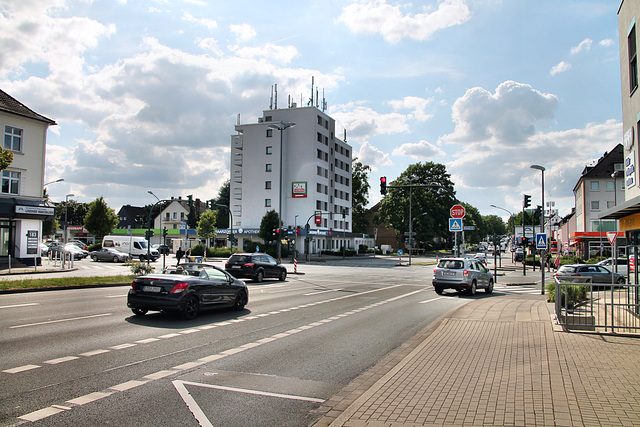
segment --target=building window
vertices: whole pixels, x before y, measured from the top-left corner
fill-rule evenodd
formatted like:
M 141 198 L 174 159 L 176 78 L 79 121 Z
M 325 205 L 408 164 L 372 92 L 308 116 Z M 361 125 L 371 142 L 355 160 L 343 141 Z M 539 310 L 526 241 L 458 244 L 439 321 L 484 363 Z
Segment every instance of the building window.
M 177 212 L 173 212 L 173 220 L 177 220 Z
M 272 172 L 272 164 L 266 164 L 265 169 L 266 172 Z
M 606 190 L 615 190 L 615 181 L 606 181 Z
M 599 201 L 591 201 L 591 210 L 600 210 Z
M 272 138 L 273 133 L 273 129 L 267 129 L 266 132 L 266 137 L 270 138 L 271 136 Z
M 272 182 L 270 181 L 265 181 L 265 189 L 271 189 L 272 187 Z
M 265 116 L 265 119 L 264 117 L 265 122 L 271 122 L 272 120 L 272 116 Z
M 2 194 L 11 194 L 18 195 L 19 193 L 20 172 L 2 171 Z
M 180 217 L 183 222 L 185 219 L 185 213 L 183 212 L 182 211 Z
M 271 199 L 265 199 L 265 207 L 271 207 Z
M 22 142 L 22 129 L 15 128 L 10 126 L 5 126 L 4 145 L 4 149 L 10 150 L 16 152 L 22 152 L 21 140 Z
M 607 201 L 607 209 L 610 209 L 614 207 L 615 206 L 615 202 L 613 201 Z
M 599 181 L 591 181 L 590 185 L 590 189 L 593 191 L 599 191 Z
M 628 45 L 629 67 L 629 71 L 630 93 L 633 93 L 636 89 L 638 85 L 638 72 L 637 59 L 636 38 L 635 31 L 636 33 L 635 25 L 631 30 L 628 37 Z
M 273 151 L 273 147 L 271 146 L 267 146 L 266 149 L 266 155 L 272 155 Z

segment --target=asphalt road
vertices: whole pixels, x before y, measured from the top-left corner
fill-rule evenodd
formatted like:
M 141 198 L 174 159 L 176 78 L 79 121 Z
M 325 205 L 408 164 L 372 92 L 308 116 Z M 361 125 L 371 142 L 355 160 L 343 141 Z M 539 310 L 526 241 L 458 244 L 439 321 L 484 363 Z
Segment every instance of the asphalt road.
M 27 422 L 43 425 L 221 425 L 306 426 L 319 417 L 314 410 L 363 372 L 447 311 L 468 301 L 454 294 L 437 297 L 430 284 L 433 266 L 394 267 L 396 260 L 348 262 L 343 265 L 304 265 L 299 268 L 305 275 L 290 275 L 286 282 L 268 281 L 259 284 L 250 282 L 250 300 L 246 310 L 239 312 L 223 309 L 207 312 L 190 322 L 173 315 L 151 313 L 144 317 L 134 317 L 126 307 L 127 287 L 70 290 L 0 295 L 0 385 L 0 425 L 16 425 Z

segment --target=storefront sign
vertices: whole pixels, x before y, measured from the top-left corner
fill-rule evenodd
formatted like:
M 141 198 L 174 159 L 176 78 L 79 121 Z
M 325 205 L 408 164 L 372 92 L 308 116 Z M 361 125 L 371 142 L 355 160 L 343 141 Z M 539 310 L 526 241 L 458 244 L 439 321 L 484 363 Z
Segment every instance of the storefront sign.
M 306 198 L 307 196 L 307 182 L 293 182 L 292 185 L 292 198 Z
M 625 133 L 623 137 L 623 140 L 625 151 L 630 151 L 634 144 L 634 128 L 632 125 Z
M 630 152 L 625 159 L 625 178 L 626 188 L 628 189 L 632 187 L 636 184 L 635 175 L 636 177 L 635 164 L 635 160 L 634 151 Z
M 38 252 L 39 245 L 38 230 L 28 230 L 27 233 L 27 254 L 30 255 L 37 254 Z
M 55 214 L 55 209 L 48 207 L 25 206 L 21 206 L 17 205 L 19 206 L 15 206 L 15 213 L 23 214 L 36 215 L 44 215 L 51 216 Z

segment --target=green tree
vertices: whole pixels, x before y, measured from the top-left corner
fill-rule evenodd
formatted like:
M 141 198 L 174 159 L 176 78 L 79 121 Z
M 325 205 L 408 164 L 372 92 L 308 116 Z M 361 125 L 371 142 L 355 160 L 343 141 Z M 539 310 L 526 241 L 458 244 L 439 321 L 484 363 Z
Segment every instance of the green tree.
M 279 228 L 278 214 L 275 210 L 271 210 L 266 213 L 263 217 L 261 221 L 260 227 L 259 236 L 264 242 L 268 244 L 276 241 L 277 237 L 273 235 L 273 229 Z
M 460 204 L 465 207 L 465 211 L 466 213 L 464 218 L 463 223 L 465 227 L 472 226 L 474 227 L 474 230 L 469 230 L 464 232 L 465 236 L 465 240 L 467 243 L 476 244 L 482 241 L 484 231 L 483 231 L 485 227 L 483 217 L 475 207 L 467 203 L 461 202 Z
M 220 207 L 219 205 L 227 206 L 229 208 L 231 208 L 230 203 L 230 181 L 228 180 L 219 188 L 218 196 L 212 200 L 213 205 L 210 207 L 218 212 L 216 224 L 218 228 L 230 228 L 229 219 L 229 211 L 224 207 Z
M 84 219 L 88 212 L 90 204 L 84 203 L 80 203 L 74 200 L 69 200 L 68 203 L 64 201 L 55 204 L 55 218 L 58 223 L 64 225 L 65 215 L 67 219 L 68 225 L 81 225 L 84 223 Z
M 12 163 L 13 159 L 13 152 L 9 150 L 0 148 L 0 171 L 4 170 Z
M 370 187 L 368 176 L 368 172 L 372 171 L 368 165 L 364 165 L 358 161 L 356 156 L 352 161 L 352 231 L 358 233 L 363 233 L 368 224 L 366 217 L 366 206 L 369 202 L 368 198 Z
M 200 219 L 197 225 L 196 230 L 199 237 L 206 239 L 208 246 L 210 246 L 210 239 L 216 235 L 216 226 L 217 214 L 215 211 L 209 210 L 200 215 Z M 205 249 L 206 252 L 206 246 Z
M 494 235 L 501 236 L 507 234 L 507 227 L 502 218 L 496 215 L 488 215 L 484 216 L 483 215 L 484 225 L 483 235 Z
M 454 186 L 444 165 L 431 162 L 412 164 L 394 181 L 390 185 L 388 193 L 381 202 L 380 208 L 374 219 L 378 224 L 383 223 L 392 227 L 396 232 L 399 242 L 404 239 L 403 233 L 409 231 L 409 214 L 410 200 L 416 240 L 424 242 L 439 241 L 443 239 L 449 239 L 448 223 L 450 208 L 456 203 Z M 391 188 L 400 185 L 407 187 Z M 409 188 L 410 183 L 413 187 Z
M 117 226 L 119 221 L 118 217 L 113 209 L 108 207 L 103 197 L 99 197 L 99 198 L 90 203 L 88 211 L 84 219 L 84 227 L 92 234 L 98 238 L 101 238 L 111 233 Z

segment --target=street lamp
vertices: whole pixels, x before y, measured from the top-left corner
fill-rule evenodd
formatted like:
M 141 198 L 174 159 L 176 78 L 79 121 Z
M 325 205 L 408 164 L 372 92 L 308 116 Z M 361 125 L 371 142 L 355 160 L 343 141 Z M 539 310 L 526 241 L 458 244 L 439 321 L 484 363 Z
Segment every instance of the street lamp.
M 541 214 L 541 228 L 544 233 L 544 208 L 545 204 L 544 199 L 544 171 L 546 170 L 544 166 L 534 164 L 529 167 L 541 171 L 541 188 L 542 194 L 541 207 L 542 205 Z M 545 277 L 544 258 L 546 255 L 546 248 L 541 251 L 541 260 L 543 260 L 541 271 L 541 294 L 544 295 L 545 291 Z M 559 298 L 559 294 L 557 294 L 555 298 Z M 534 253 L 534 264 L 535 262 L 535 251 Z M 537 241 L 536 244 L 537 247 Z
M 515 218 L 514 218 L 512 213 L 506 209 L 495 205 L 493 204 L 489 205 L 494 208 L 500 209 L 505 211 L 510 214 L 510 218 L 513 218 L 512 224 L 513 228 L 513 238 L 511 239 L 515 238 Z M 512 250 L 512 263 L 514 260 L 514 254 Z M 494 253 L 495 251 L 495 246 L 494 248 Z
M 269 128 L 278 129 L 280 132 L 280 138 L 279 177 L 279 192 L 278 215 L 278 219 L 279 223 L 278 228 L 280 229 L 284 223 L 282 220 L 282 203 L 283 187 L 282 183 L 283 163 L 283 132 L 290 127 L 295 126 L 295 123 L 291 122 L 280 122 L 280 124 L 272 124 L 268 125 Z M 281 261 L 281 235 L 277 243 L 277 255 L 278 261 Z
M 64 180 L 64 178 L 61 178 L 54 181 L 51 181 L 43 184 L 43 187 L 53 183 L 63 182 Z
M 162 226 L 162 212 L 161 210 L 159 217 L 159 227 L 162 237 L 160 238 L 163 246 L 166 246 L 166 237 L 164 234 Z M 154 194 L 151 190 L 148 190 L 148 194 L 152 195 L 153 196 L 157 199 L 157 203 L 160 203 L 161 201 L 158 196 Z M 162 248 L 163 256 L 163 270 L 165 269 L 166 255 L 164 251 L 164 247 Z M 150 255 L 150 248 L 151 244 L 150 241 L 150 237 L 147 243 L 149 255 Z
M 229 234 L 230 240 L 230 251 L 233 252 L 233 238 L 234 240 L 233 231 L 233 216 L 229 206 L 215 203 L 213 205 L 226 208 L 228 210 L 230 217 L 230 236 Z
M 64 242 L 66 246 L 67 240 L 67 226 L 68 222 L 67 218 L 68 214 L 68 201 L 69 197 L 73 197 L 75 195 L 73 194 L 67 194 L 65 198 L 65 217 L 64 236 Z

